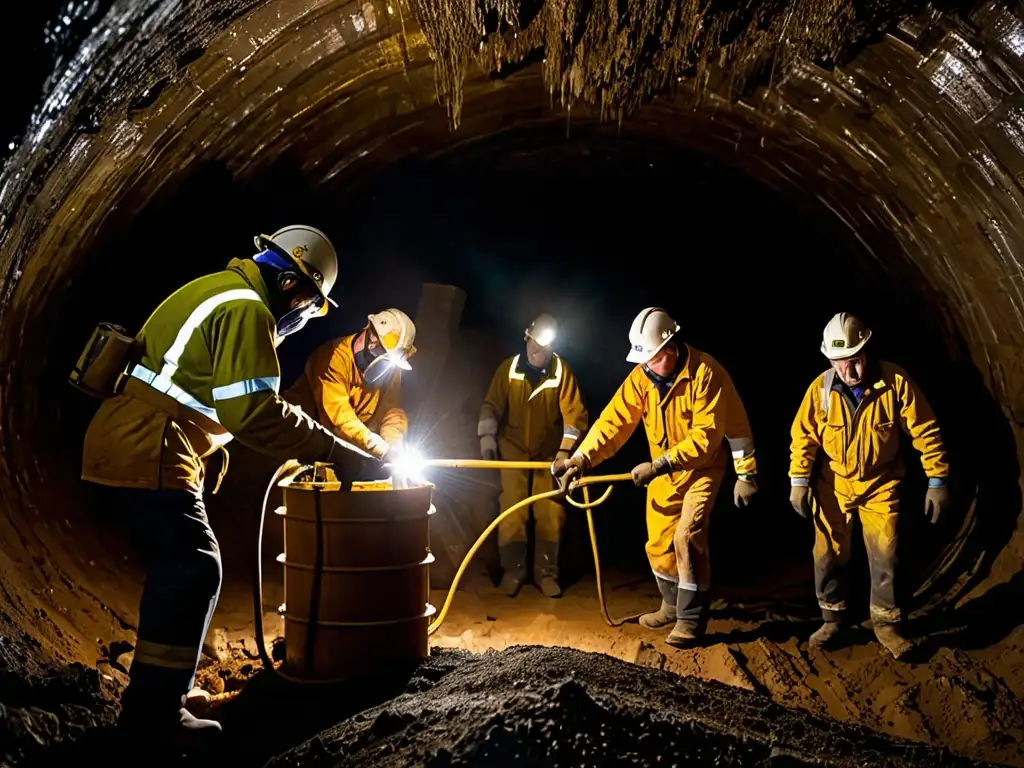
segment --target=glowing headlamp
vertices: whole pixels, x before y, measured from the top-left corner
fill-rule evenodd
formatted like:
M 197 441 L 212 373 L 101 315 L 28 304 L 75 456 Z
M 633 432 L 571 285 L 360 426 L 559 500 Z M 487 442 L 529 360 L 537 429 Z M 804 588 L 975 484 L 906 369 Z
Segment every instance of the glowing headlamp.
M 543 347 L 549 347 L 554 341 L 556 336 L 555 331 L 549 328 L 545 328 L 533 337 L 536 343 Z

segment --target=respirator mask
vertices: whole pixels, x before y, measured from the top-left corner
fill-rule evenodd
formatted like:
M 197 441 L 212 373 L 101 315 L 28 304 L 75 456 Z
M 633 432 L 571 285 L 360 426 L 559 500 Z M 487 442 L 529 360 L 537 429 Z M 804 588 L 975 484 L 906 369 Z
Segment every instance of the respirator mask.
M 303 274 L 289 260 L 272 250 L 265 250 L 252 258 L 260 266 L 268 286 L 273 289 L 271 309 L 276 319 L 275 334 L 276 344 L 280 344 L 285 337 L 301 330 L 310 319 L 321 315 L 326 301 L 323 295 L 318 292 L 310 279 Z M 307 284 L 311 287 L 310 295 L 299 299 L 296 295 L 295 286 Z
M 369 350 L 369 332 L 367 331 L 367 343 L 365 347 L 355 354 L 355 362 L 366 383 L 373 387 L 378 387 L 386 382 L 395 366 L 389 357 L 387 350 L 378 342 L 377 349 Z

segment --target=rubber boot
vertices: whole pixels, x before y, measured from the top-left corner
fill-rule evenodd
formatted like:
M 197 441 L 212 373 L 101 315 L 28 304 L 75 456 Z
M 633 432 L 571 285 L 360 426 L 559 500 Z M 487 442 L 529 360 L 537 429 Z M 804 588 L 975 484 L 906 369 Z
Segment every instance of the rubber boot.
M 898 625 L 892 624 L 888 624 L 874 627 L 874 633 L 879 643 L 889 651 L 896 660 L 900 660 L 906 656 L 913 648 L 913 643 L 904 637 Z
M 808 641 L 808 648 L 814 650 L 824 650 L 833 649 L 841 646 L 848 633 L 848 628 L 843 625 L 840 621 L 834 620 L 826 620 L 810 637 Z
M 677 593 L 676 583 L 656 576 L 656 581 L 662 596 L 662 603 L 659 609 L 655 612 L 643 614 L 639 617 L 639 623 L 644 627 L 650 629 L 660 629 L 675 623 L 677 619 L 676 609 Z
M 509 542 L 499 547 L 501 564 L 504 572 L 499 587 L 506 594 L 510 597 L 516 597 L 526 578 L 527 542 Z
M 708 591 L 697 591 L 678 588 L 676 608 L 677 619 L 674 628 L 666 638 L 665 642 L 672 646 L 683 649 L 696 647 L 701 643 L 705 633 L 710 603 L 710 595 Z
M 556 598 L 561 597 L 562 591 L 558 581 L 559 571 L 559 541 L 548 541 L 538 538 L 535 545 L 534 574 L 535 583 L 545 597 L 550 598 Z

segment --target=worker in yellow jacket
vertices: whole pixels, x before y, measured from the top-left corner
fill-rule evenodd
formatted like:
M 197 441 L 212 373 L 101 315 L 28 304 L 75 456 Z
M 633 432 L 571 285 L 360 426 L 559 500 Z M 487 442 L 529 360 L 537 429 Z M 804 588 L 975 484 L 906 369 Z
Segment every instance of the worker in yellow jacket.
M 219 722 L 192 717 L 184 707 L 184 697 L 192 686 L 202 644 L 218 599 L 222 575 L 218 544 L 207 519 L 203 499 L 207 458 L 234 438 L 246 446 L 284 461 L 327 461 L 346 451 L 331 433 L 278 396 L 280 369 L 276 348 L 284 337 L 300 329 L 310 318 L 325 314 L 338 269 L 335 250 L 325 235 L 312 227 L 292 226 L 255 239 L 259 253 L 251 258 L 232 259 L 225 270 L 199 278 L 172 293 L 151 315 L 136 338 L 142 357 L 126 371 L 124 390 L 102 402 L 87 430 L 84 441 L 82 479 L 115 488 L 115 501 L 146 574 L 140 607 L 137 639 L 119 722 L 126 732 L 159 749 L 165 738 L 196 737 L 220 731 Z
M 309 358 L 302 375 L 285 393 L 285 399 L 301 407 L 344 440 L 357 446 L 381 461 L 394 462 L 403 450 L 403 441 L 408 429 L 407 415 L 401 404 L 401 372 L 411 368 L 408 361 L 416 352 L 414 344 L 416 329 L 412 320 L 402 310 L 391 308 L 368 316 L 368 322 L 358 333 L 329 341 L 318 348 Z M 363 479 L 377 479 L 362 473 Z
M 847 633 L 845 569 L 849 559 L 853 518 L 857 514 L 861 523 L 871 576 L 870 612 L 876 637 L 898 660 L 912 647 L 899 628 L 902 617 L 895 588 L 900 481 L 905 474 L 900 452 L 900 432 L 905 432 L 919 453 L 928 482 L 924 512 L 934 524 L 950 501 L 946 480 L 949 468 L 936 417 L 922 392 L 899 366 L 871 357 L 865 349 L 872 333 L 857 317 L 839 312 L 825 326 L 821 350 L 832 366 L 809 385 L 791 429 L 791 504 L 802 517 L 814 519 L 815 531 L 814 551 L 816 594 L 825 623 L 810 638 L 811 647 L 835 647 Z M 819 448 L 825 454 L 812 491 L 812 477 Z
M 650 307 L 637 314 L 629 333 L 631 348 L 626 361 L 637 364 L 569 459 L 555 464 L 551 470 L 565 482 L 615 455 L 641 423 L 645 426 L 652 461 L 641 463 L 631 471 L 635 485 L 647 488 L 647 554 L 663 599 L 659 610 L 640 616 L 641 625 L 653 629 L 674 625 L 665 642 L 678 647 L 694 646 L 705 634 L 709 611 L 710 567 L 708 537 L 711 511 L 728 464 L 727 442 L 738 478 L 733 493 L 736 507 L 748 506 L 757 490 L 753 437 L 745 409 L 728 372 L 708 354 L 675 340 L 680 327 L 663 308 Z
M 526 328 L 523 351 L 501 363 L 494 374 L 479 414 L 478 433 L 483 458 L 522 461 L 550 461 L 567 458 L 588 426 L 588 415 L 574 374 L 564 359 L 551 350 L 557 331 L 557 323 L 551 315 L 541 314 Z M 559 580 L 559 549 L 565 518 L 564 506 L 551 498 L 532 504 L 535 523 L 534 582 L 546 597 L 553 598 L 562 595 Z M 528 543 L 527 525 L 531 509 L 525 507 L 499 523 L 499 550 L 503 572 L 500 588 L 510 596 L 516 596 L 526 578 Z M 553 490 L 554 484 L 549 471 L 502 469 L 499 507 L 503 510 L 532 495 Z

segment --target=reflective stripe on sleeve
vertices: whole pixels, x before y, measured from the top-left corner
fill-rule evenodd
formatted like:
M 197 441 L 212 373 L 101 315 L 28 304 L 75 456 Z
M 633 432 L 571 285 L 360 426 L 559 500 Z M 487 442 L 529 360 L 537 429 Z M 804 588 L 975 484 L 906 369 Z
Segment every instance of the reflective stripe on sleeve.
M 280 377 L 261 377 L 238 382 L 214 388 L 212 392 L 214 401 L 222 401 L 260 392 L 269 391 L 279 393 Z

